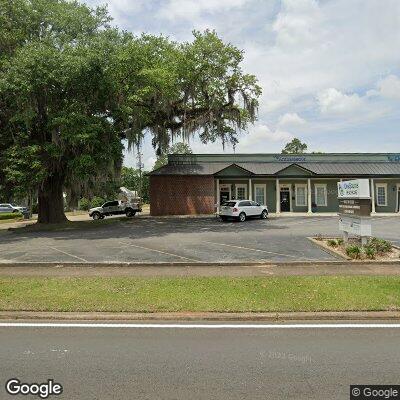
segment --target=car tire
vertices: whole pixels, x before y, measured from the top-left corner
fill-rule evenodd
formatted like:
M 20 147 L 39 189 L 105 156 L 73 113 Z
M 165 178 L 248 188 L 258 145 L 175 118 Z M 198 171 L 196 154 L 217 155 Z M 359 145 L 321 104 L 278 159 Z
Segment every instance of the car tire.
M 19 211 L 15 209 L 11 212 L 14 213 L 18 213 Z
M 244 222 L 246 219 L 246 214 L 243 212 L 242 211 L 239 215 L 239 220 L 240 222 Z
M 263 210 L 260 216 L 261 219 L 267 219 L 268 215 L 268 214 L 267 210 Z
M 127 209 L 126 211 L 126 215 L 127 217 L 131 217 L 135 216 L 136 212 L 135 211 L 131 209 Z
M 94 212 L 92 215 L 93 220 L 97 220 L 102 219 L 105 217 L 103 216 L 98 212 Z

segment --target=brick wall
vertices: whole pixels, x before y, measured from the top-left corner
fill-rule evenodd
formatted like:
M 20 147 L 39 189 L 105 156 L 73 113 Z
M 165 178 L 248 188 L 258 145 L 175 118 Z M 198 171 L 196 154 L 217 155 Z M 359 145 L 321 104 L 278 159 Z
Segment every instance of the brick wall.
M 150 215 L 178 215 L 201 214 L 211 214 L 215 211 L 214 208 L 215 201 L 214 194 L 214 180 L 213 176 L 180 176 L 171 175 L 167 176 L 150 176 Z

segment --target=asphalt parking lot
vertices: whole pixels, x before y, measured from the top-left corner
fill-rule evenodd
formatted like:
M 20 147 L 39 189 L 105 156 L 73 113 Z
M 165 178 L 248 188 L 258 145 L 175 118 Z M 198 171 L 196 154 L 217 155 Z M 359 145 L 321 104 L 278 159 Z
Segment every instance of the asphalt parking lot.
M 84 230 L 71 230 L 51 232 L 40 232 L 18 233 L 3 230 L 0 234 L 0 262 L 118 262 L 145 262 L 149 263 L 166 262 L 239 262 L 270 261 L 275 262 L 317 260 L 336 260 L 333 256 L 323 251 L 307 240 L 307 236 L 321 235 L 339 235 L 337 217 L 306 217 L 274 218 L 267 220 L 251 220 L 243 223 L 235 222 L 221 222 L 216 217 L 205 218 L 139 218 L 119 220 L 111 224 Z M 400 217 L 373 217 L 373 234 L 390 240 L 400 246 Z

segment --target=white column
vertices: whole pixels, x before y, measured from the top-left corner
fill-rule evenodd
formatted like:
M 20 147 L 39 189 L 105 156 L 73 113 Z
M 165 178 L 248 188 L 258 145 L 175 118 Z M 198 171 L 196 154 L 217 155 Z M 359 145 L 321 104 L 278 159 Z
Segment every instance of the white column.
M 217 204 L 217 213 L 219 213 L 220 203 L 220 190 L 219 179 L 216 179 L 216 188 L 217 194 L 216 192 Z
M 280 179 L 276 178 L 276 214 L 279 214 L 280 212 L 280 189 L 279 180 Z
M 371 196 L 372 210 L 372 214 L 374 214 L 376 213 L 375 206 L 375 194 L 374 179 L 370 179 L 370 184 Z
M 312 206 L 311 208 L 312 202 L 311 184 L 311 180 L 312 179 L 308 178 L 307 183 L 307 200 L 308 210 L 308 214 L 312 214 Z
M 249 184 L 248 182 L 249 188 L 249 200 L 252 200 L 252 181 L 253 180 L 249 179 Z

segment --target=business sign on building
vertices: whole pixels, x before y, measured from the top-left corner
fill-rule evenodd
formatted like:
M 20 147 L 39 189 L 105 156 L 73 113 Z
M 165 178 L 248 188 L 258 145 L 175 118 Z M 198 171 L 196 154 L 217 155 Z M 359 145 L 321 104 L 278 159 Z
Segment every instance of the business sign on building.
M 369 183 L 368 179 L 357 179 L 353 180 L 338 182 L 338 199 L 344 198 L 349 199 L 370 199 L 370 190 Z

